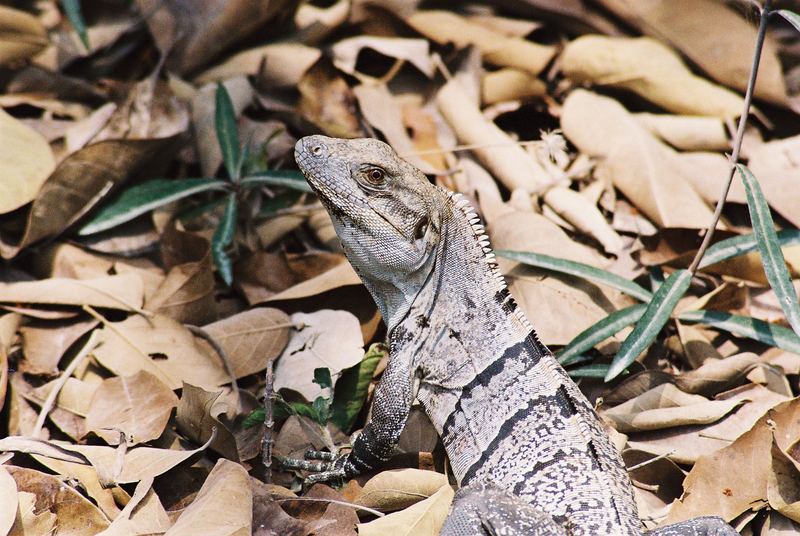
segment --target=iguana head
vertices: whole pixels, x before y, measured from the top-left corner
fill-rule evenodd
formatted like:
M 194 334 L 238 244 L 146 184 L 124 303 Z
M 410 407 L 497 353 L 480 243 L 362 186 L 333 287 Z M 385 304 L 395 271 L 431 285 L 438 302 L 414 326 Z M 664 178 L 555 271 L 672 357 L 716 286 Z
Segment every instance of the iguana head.
M 448 197 L 446 193 L 429 182 L 423 173 L 401 158 L 386 144 L 374 139 L 337 139 L 316 135 L 303 138 L 295 146 L 295 158 L 300 168 L 330 214 L 345 253 L 376 301 L 390 330 L 404 317 L 434 267 Z

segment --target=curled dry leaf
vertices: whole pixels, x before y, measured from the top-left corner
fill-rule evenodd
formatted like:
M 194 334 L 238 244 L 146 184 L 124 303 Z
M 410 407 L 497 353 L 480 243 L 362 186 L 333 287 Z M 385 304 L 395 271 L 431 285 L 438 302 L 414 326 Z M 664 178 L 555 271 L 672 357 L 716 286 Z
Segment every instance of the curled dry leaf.
M 649 38 L 626 38 L 591 35 L 578 38 L 567 45 L 561 56 L 562 67 L 567 77 L 579 84 L 587 83 L 626 89 L 674 113 L 694 115 L 708 115 L 723 118 L 731 118 L 740 115 L 743 108 L 742 98 L 733 92 L 697 76 L 690 71 L 675 52 L 656 40 Z
M 555 54 L 555 47 L 537 44 L 517 37 L 509 37 L 482 24 L 462 17 L 452 12 L 432 10 L 418 10 L 405 19 L 408 24 L 421 34 L 440 44 L 454 43 L 459 48 L 474 46 L 481 52 L 483 60 L 490 64 L 502 67 L 514 67 L 536 75 L 543 71 Z
M 318 48 L 310 47 L 300 43 L 275 43 L 245 50 L 231 56 L 219 64 L 204 71 L 195 78 L 194 83 L 203 84 L 245 76 L 251 76 L 259 74 L 261 82 L 267 87 L 280 88 L 296 86 L 308 70 L 321 56 L 321 52 Z
M 617 431 L 627 433 L 635 431 L 656 430 L 694 424 L 709 424 L 717 421 L 744 403 L 746 400 L 726 400 L 710 401 L 701 396 L 684 393 L 671 384 L 662 384 L 624 403 L 603 412 L 603 415 L 612 421 Z
M 640 209 L 655 222 L 663 227 L 705 228 L 711 220 L 712 212 L 681 173 L 681 169 L 674 164 L 674 152 L 656 139 L 637 122 L 634 117 L 615 100 L 584 90 L 577 90 L 570 93 L 564 104 L 561 120 L 562 129 L 567 137 L 582 151 L 594 157 L 604 158 L 600 166 L 608 172 L 614 184 Z
M 47 31 L 38 18 L 26 12 L 5 6 L 0 6 L 0 65 L 5 65 L 18 60 L 23 60 L 34 56 L 43 50 L 48 44 Z
M 250 536 L 253 510 L 252 490 L 247 472 L 240 464 L 221 458 L 211 471 L 193 502 L 183 511 L 173 526 L 166 532 L 164 536 Z
M 717 81 L 744 93 L 750 70 L 757 30 L 751 19 L 745 19 L 730 6 L 715 0 L 599 0 L 601 4 L 644 33 L 669 43 Z M 779 105 L 787 105 L 785 83 L 773 35 L 767 33 L 763 46 L 754 96 Z
M 37 498 L 34 493 L 26 492 L 18 492 L 19 507 L 15 524 L 8 536 L 24 536 L 34 534 L 51 534 L 55 532 L 57 515 L 49 510 L 37 510 L 36 506 Z
M 32 201 L 42 185 L 55 167 L 54 155 L 46 139 L 34 130 L 0 109 L 0 159 L 3 163 L 3 179 L 0 183 L 0 214 L 8 213 Z M 0 7 L 0 22 L 3 12 Z
M 42 511 L 49 511 L 56 516 L 58 527 L 58 533 L 69 536 L 84 536 L 88 533 L 96 534 L 108 527 L 109 523 L 100 510 L 74 489 L 65 485 L 58 477 L 27 468 L 9 466 L 5 468 L 15 480 L 18 491 L 33 494 L 36 499 L 36 517 L 40 516 Z
M 93 354 L 100 364 L 120 376 L 131 376 L 142 370 L 149 372 L 168 385 L 173 390 L 181 388 L 184 381 L 197 385 L 212 387 L 230 382 L 220 359 L 206 343 L 195 338 L 193 334 L 182 325 L 167 317 L 159 315 L 148 318 L 135 315 L 121 322 L 108 323 L 102 330 L 101 345 L 94 350 Z
M 224 349 L 236 377 L 240 378 L 264 370 L 268 362 L 278 357 L 287 345 L 292 324 L 288 315 L 280 310 L 272 308 L 254 308 L 205 326 L 205 331 Z
M 150 441 L 159 437 L 164 430 L 173 408 L 178 404 L 178 398 L 163 382 L 148 372 L 142 370 L 131 376 L 121 376 L 107 379 L 95 390 L 86 419 L 86 429 L 102 437 L 109 445 L 117 445 L 120 441 L 120 432 L 122 432 L 129 446 Z
M 453 499 L 454 493 L 452 488 L 448 485 L 444 485 L 431 496 L 405 509 L 370 522 L 358 525 L 358 532 L 360 536 L 381 536 L 387 534 L 407 536 L 434 536 L 438 535 L 443 525 Z
M 204 443 L 210 440 L 210 448 L 228 459 L 236 462 L 240 461 L 235 437 L 229 428 L 221 420 L 230 408 L 230 403 L 225 396 L 221 398 L 222 391 L 211 392 L 184 382 L 182 391 L 182 395 L 177 407 L 176 421 L 180 432 L 195 443 Z
M 357 504 L 385 512 L 404 509 L 434 494 L 443 486 L 448 486 L 447 477 L 443 474 L 432 471 L 413 469 L 400 469 L 381 472 L 367 481 L 355 500 Z
M 17 514 L 19 502 L 17 486 L 15 481 L 4 467 L 0 465 L 0 534 L 8 534 L 14 524 Z
M 122 536 L 152 534 L 160 534 L 168 530 L 172 524 L 162 504 L 152 488 L 153 481 L 149 478 L 139 482 L 130 500 L 123 510 L 116 516 L 110 526 L 96 536 Z
M 334 44 L 331 50 L 333 57 L 333 62 L 336 67 L 345 73 L 356 76 L 367 76 L 360 73 L 356 70 L 357 59 L 363 49 L 371 49 L 385 56 L 398 60 L 407 61 L 428 77 L 433 77 L 435 67 L 431 60 L 428 41 L 424 39 L 419 39 L 367 36 L 358 36 L 341 40 Z
M 82 305 L 128 311 L 140 308 L 143 301 L 143 285 L 141 280 L 136 274 L 109 276 L 95 279 L 81 280 L 55 278 L 36 281 L 27 281 L 15 283 L 0 283 L 0 303 L 19 303 L 37 305 L 82 306 Z
M 296 313 L 292 315 L 291 320 L 296 329 L 291 335 L 288 344 L 276 364 L 274 372 L 274 389 L 288 388 L 298 392 L 310 401 L 323 394 L 321 387 L 313 382 L 315 368 L 329 368 L 334 383 L 342 370 L 358 364 L 364 355 L 362 334 L 358 319 L 352 313 L 345 311 L 321 310 L 310 314 Z
M 5 258 L 12 258 L 23 248 L 42 239 L 56 235 L 62 232 L 90 210 L 115 187 L 121 185 L 130 177 L 141 172 L 145 165 L 173 143 L 174 138 L 143 140 L 110 140 L 87 146 L 63 160 L 50 175 L 39 190 L 28 215 L 25 231 L 16 245 L 4 240 L 0 245 L 0 253 Z
M 512 68 L 504 68 L 484 74 L 481 83 L 482 103 L 488 105 L 506 101 L 527 99 L 546 95 L 547 91 L 545 83 L 535 76 L 523 70 Z
M 651 132 L 676 149 L 688 151 L 725 151 L 730 149 L 731 144 L 723 120 L 715 117 L 684 115 L 644 113 L 638 113 L 633 116 Z

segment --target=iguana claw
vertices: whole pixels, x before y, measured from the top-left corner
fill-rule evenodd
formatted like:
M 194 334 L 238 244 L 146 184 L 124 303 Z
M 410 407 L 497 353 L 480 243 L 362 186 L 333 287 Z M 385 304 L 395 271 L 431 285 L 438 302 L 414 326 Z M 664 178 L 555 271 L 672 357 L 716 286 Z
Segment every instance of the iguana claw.
M 285 458 L 279 457 L 277 458 L 282 467 L 289 469 L 296 469 L 316 473 L 306 477 L 303 482 L 304 488 L 320 482 L 326 482 L 334 480 L 343 480 L 347 477 L 344 466 L 346 455 L 339 455 L 329 452 L 313 450 L 307 450 L 304 455 L 305 459 Z M 308 461 L 310 460 L 322 460 L 320 461 Z

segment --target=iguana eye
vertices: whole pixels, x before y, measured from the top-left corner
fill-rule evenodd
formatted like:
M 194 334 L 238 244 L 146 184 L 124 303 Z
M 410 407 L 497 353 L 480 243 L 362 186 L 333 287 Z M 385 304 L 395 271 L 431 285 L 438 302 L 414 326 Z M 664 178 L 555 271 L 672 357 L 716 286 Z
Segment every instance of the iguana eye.
M 385 183 L 385 173 L 382 169 L 378 168 L 371 168 L 366 171 L 365 175 L 368 182 L 373 186 L 383 186 Z
M 414 229 L 414 239 L 417 240 L 424 238 L 426 232 L 429 224 L 429 221 L 427 217 L 423 216 L 417 223 Z

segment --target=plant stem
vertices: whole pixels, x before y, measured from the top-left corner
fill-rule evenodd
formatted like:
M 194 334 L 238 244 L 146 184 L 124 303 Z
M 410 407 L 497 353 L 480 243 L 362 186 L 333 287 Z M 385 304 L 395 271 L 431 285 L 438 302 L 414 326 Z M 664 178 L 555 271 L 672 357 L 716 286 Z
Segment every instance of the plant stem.
M 739 119 L 737 131 L 730 160 L 730 172 L 719 198 L 710 225 L 694 258 L 688 269 L 694 276 L 704 254 L 709 247 L 726 201 L 735 173 L 739 157 L 745 129 L 750 110 L 751 102 L 758 71 L 762 49 L 765 38 L 770 11 L 771 0 L 765 0 L 761 11 L 761 15 L 755 47 L 752 65 L 744 99 L 744 110 Z

